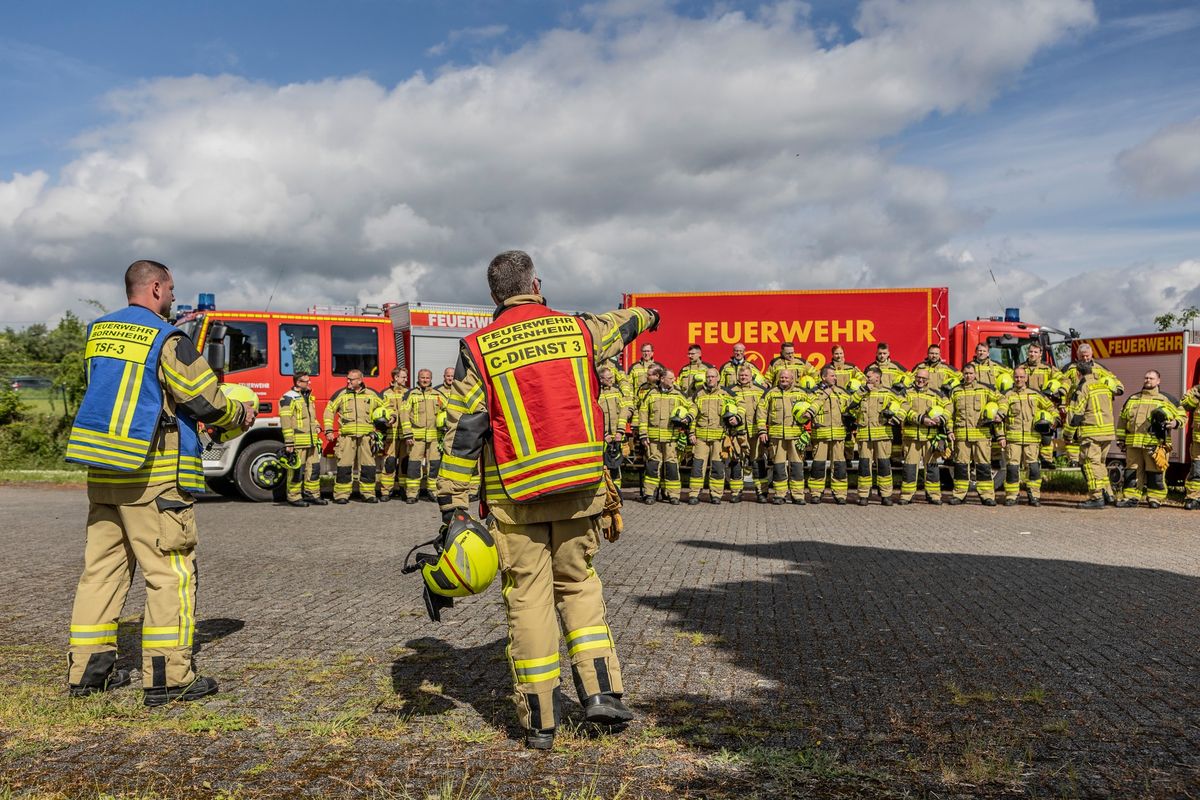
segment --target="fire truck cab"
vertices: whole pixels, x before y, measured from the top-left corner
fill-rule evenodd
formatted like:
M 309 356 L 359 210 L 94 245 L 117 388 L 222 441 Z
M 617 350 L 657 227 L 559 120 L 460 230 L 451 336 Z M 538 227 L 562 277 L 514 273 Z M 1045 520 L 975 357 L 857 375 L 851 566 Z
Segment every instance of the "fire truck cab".
M 1062 370 L 1071 360 L 1071 343 L 1079 334 L 1075 331 L 1064 332 L 1053 328 L 1025 323 L 1020 320 L 1019 308 L 1008 308 L 1005 315 L 961 321 L 949 329 L 949 352 L 943 354 L 944 359 L 958 369 L 973 359 L 977 345 L 981 343 L 988 345 L 990 358 L 1011 369 L 1024 362 L 1031 344 L 1040 344 L 1043 349 L 1043 361 Z

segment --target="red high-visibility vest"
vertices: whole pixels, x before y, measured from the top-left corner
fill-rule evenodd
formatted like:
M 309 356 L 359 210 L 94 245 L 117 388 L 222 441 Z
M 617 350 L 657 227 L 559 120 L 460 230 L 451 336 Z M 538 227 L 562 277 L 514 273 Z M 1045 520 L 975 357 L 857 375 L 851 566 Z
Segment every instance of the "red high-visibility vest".
M 594 367 L 594 350 L 590 332 L 578 318 L 551 310 L 537 302 L 508 307 L 495 322 L 463 339 L 480 374 L 490 419 L 497 474 L 487 474 L 486 481 L 498 480 L 509 498 L 516 502 L 529 502 L 548 495 L 594 487 L 603 479 L 603 417 L 598 401 L 599 386 Z

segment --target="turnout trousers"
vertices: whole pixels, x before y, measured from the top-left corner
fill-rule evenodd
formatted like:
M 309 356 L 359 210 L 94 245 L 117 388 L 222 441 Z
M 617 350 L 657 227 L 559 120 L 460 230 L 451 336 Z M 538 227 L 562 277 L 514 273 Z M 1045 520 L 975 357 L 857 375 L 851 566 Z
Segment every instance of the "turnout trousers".
M 845 440 L 834 441 L 822 440 L 813 443 L 813 459 L 809 487 L 814 501 L 819 502 L 824 494 L 828 474 L 832 472 L 829 482 L 832 493 L 835 499 L 845 500 L 848 492 L 848 471 L 846 459 Z
M 503 583 L 502 593 L 507 609 L 509 639 L 506 654 L 512 672 L 515 704 L 519 721 L 525 728 L 544 729 L 556 727 L 560 718 L 560 638 L 565 640 L 573 680 L 580 700 L 598 693 L 623 694 L 620 666 L 606 616 L 601 583 L 591 563 L 600 543 L 599 516 L 521 525 L 492 520 L 490 524 L 496 540 Z
M 859 499 L 868 497 L 873 485 L 878 488 L 881 497 L 891 497 L 893 490 L 893 481 L 891 457 L 893 443 L 890 438 L 886 440 L 863 441 L 859 443 L 858 493 Z
M 1085 477 L 1090 499 L 1100 499 L 1113 490 L 1106 465 L 1107 456 L 1113 440 L 1098 440 L 1090 438 L 1084 438 L 1079 444 L 1079 450 L 1082 470 Z
M 382 495 L 388 495 L 405 488 L 406 476 L 401 473 L 401 466 L 407 453 L 407 447 L 406 440 L 402 437 L 397 437 L 386 439 L 383 453 L 376 460 L 377 473 L 376 492 Z
M 727 464 L 721 453 L 723 440 L 708 441 L 699 439 L 693 449 L 689 496 L 699 497 L 707 475 L 710 497 L 719 499 L 723 496 L 727 471 Z
M 793 498 L 800 500 L 805 499 L 804 453 L 799 448 L 797 439 L 770 439 L 769 444 L 772 456 L 771 487 L 775 497 L 784 498 L 790 493 Z
M 1128 447 L 1126 457 L 1125 488 L 1124 494 L 1127 499 L 1143 499 L 1160 503 L 1166 500 L 1167 491 L 1164 473 L 1160 470 L 1151 455 L 1151 448 Z M 1136 488 L 1130 488 L 1131 479 L 1136 475 Z
M 991 457 L 992 442 L 986 439 L 969 441 L 958 438 L 955 442 L 954 487 L 953 496 L 960 500 L 964 500 L 968 494 L 970 482 L 970 468 L 974 465 L 976 489 L 981 499 L 994 499 L 995 493 L 992 470 Z
M 923 475 L 923 486 L 927 501 L 932 504 L 940 504 L 942 500 L 939 460 L 940 456 L 932 441 L 928 440 L 905 439 L 903 445 L 903 470 L 900 497 L 901 501 L 911 501 L 918 489 L 918 481 Z
M 437 440 L 416 440 L 408 453 L 408 464 L 406 478 L 406 494 L 409 499 L 418 497 L 424 480 L 430 494 L 436 493 L 436 483 L 441 461 L 441 454 Z
M 1010 442 L 1006 447 L 1006 458 L 1004 488 L 1006 500 L 1017 497 L 1023 474 L 1030 499 L 1040 499 L 1041 479 L 1041 443 L 1022 444 Z
M 336 466 L 334 492 L 334 499 L 349 499 L 355 482 L 359 483 L 359 489 L 364 495 L 373 491 L 376 479 L 375 457 L 370 448 L 369 435 L 358 436 L 347 435 L 338 437 L 335 447 Z
M 753 488 L 756 494 L 766 494 L 768 481 L 765 459 L 765 449 L 757 435 L 749 436 L 739 434 L 744 457 L 731 460 L 729 472 L 730 491 L 735 494 L 741 493 L 745 488 Z
M 146 602 L 142 625 L 142 675 L 144 688 L 188 686 L 195 677 L 192 661 L 197 577 L 195 555 L 197 533 L 192 496 L 166 484 L 160 493 L 141 503 L 116 505 L 91 502 L 88 515 L 84 570 L 77 587 L 71 619 L 68 658 L 69 682 L 74 685 L 100 685 L 117 660 L 118 620 L 130 589 L 136 566 L 141 568 L 146 584 Z
M 1186 481 L 1185 487 L 1186 491 L 1186 499 L 1193 500 L 1200 500 L 1200 442 L 1194 441 L 1190 445 L 1190 467 Z
M 300 468 L 287 470 L 287 500 L 292 501 L 298 501 L 305 496 L 320 497 L 321 447 L 296 447 L 295 451 L 300 457 Z
M 676 444 L 673 440 L 648 442 L 644 478 L 643 495 L 653 497 L 661 485 L 664 496 L 668 499 L 678 499 L 681 492 L 680 468 Z

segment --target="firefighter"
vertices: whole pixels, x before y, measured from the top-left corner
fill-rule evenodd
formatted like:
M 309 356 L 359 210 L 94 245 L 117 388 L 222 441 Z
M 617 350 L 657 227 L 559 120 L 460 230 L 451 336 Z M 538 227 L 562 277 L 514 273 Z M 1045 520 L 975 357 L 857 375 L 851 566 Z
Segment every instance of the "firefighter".
M 1096 377 L 1092 363 L 1082 363 L 1077 367 L 1076 385 L 1067 407 L 1063 438 L 1065 442 L 1077 448 L 1089 494 L 1089 500 L 1078 504 L 1078 508 L 1101 509 L 1107 504 L 1115 503 L 1112 484 L 1106 465 L 1109 450 L 1116 437 L 1113 405 L 1114 387 L 1111 382 Z
M 1037 507 L 1040 503 L 1041 473 L 1041 449 L 1043 435 L 1049 432 L 1058 416 L 1056 407 L 1046 396 L 1028 385 L 1028 371 L 1024 365 L 1019 365 L 1013 372 L 1014 388 L 1001 397 L 999 405 L 1004 422 L 999 444 L 1005 451 L 1006 460 L 1004 489 L 1005 493 L 1004 506 L 1013 506 L 1017 504 L 1022 472 L 1026 475 L 1028 504 Z
M 256 416 L 257 403 L 229 400 L 218 387 L 218 379 L 187 337 L 165 320 L 174 300 L 174 282 L 169 269 L 157 261 L 139 260 L 129 266 L 124 276 L 128 307 L 101 317 L 89 326 L 85 354 L 88 385 L 70 431 L 65 459 L 88 466 L 88 517 L 83 573 L 78 583 L 71 617 L 68 659 L 69 695 L 79 697 L 115 689 L 130 683 L 130 671 L 117 668 L 118 621 L 137 567 L 147 582 L 141 644 L 143 701 L 146 706 L 198 699 L 218 691 L 216 680 L 195 673 L 192 654 L 195 630 L 197 528 L 191 491 L 205 491 L 198 422 L 232 431 L 248 428 Z
M 881 372 L 881 386 L 898 391 L 902 391 L 906 388 L 907 378 L 907 371 L 902 365 L 890 359 L 890 346 L 885 342 L 879 342 L 877 346 L 875 359 L 873 363 Z
M 446 367 L 443 373 L 443 383 L 435 389 L 442 397 L 444 410 L 453 390 L 453 384 L 455 371 L 455 367 Z M 445 429 L 445 415 L 439 415 L 434 418 L 438 434 L 438 454 L 440 459 Z M 480 477 L 477 472 L 470 482 L 471 486 L 470 498 L 474 499 L 478 496 L 480 484 Z M 431 489 L 435 479 L 430 479 Z
M 1012 376 L 1012 370 L 990 357 L 990 349 L 986 343 L 981 342 L 976 345 L 974 359 L 971 363 L 975 366 L 976 376 L 976 381 L 985 386 L 996 390 L 1000 376 L 1006 376 L 1011 386 Z
M 747 482 L 753 487 L 757 502 L 766 503 L 767 480 L 766 449 L 755 429 L 759 406 L 767 390 L 755 382 L 756 372 L 748 362 L 739 366 L 737 383 L 731 390 L 739 403 L 741 425 L 737 427 L 732 436 L 736 455 L 730 462 L 731 503 L 740 502 L 742 493 Z
M 976 489 L 984 506 L 996 506 L 995 489 L 992 476 L 991 449 L 994 426 L 999 410 L 999 397 L 993 389 L 976 381 L 976 363 L 968 362 L 962 370 L 963 383 L 951 392 L 949 402 L 953 420 L 954 474 L 954 490 L 949 505 L 959 505 L 965 501 L 970 485 L 970 471 L 974 466 Z
M 865 383 L 865 375 L 856 366 L 845 361 L 845 355 L 844 348 L 840 345 L 834 345 L 831 349 L 831 354 L 829 365 L 834 369 L 837 385 L 845 388 L 849 386 L 852 380 L 861 383 Z
M 831 492 L 836 504 L 845 505 L 847 501 L 848 485 L 848 463 L 846 459 L 846 417 L 857 404 L 857 398 L 837 385 L 833 368 L 827 364 L 821 371 L 821 381 L 807 399 L 811 405 L 813 454 L 809 485 L 812 503 L 822 502 L 828 475 Z
M 924 487 L 927 503 L 940 506 L 942 499 L 939 459 L 946 455 L 949 442 L 949 419 L 943 406 L 945 401 L 941 393 L 929 390 L 930 372 L 927 367 L 918 367 L 912 374 L 913 387 L 905 395 L 902 409 L 904 424 L 902 433 L 903 475 L 898 504 L 909 505 L 917 491 L 919 476 L 923 473 Z
M 637 413 L 639 436 L 646 455 L 642 501 L 648 505 L 653 504 L 661 486 L 663 497 L 672 505 L 680 504 L 681 481 L 676 426 L 672 422 L 672 418 L 680 419 L 676 409 L 682 409 L 686 414 L 690 409 L 690 402 L 675 386 L 675 374 L 670 370 L 661 370 L 660 374 L 649 382 L 643 392 Z
M 1061 373 L 1054 365 L 1045 361 L 1043 357 L 1044 351 L 1042 345 L 1035 341 L 1028 346 L 1026 359 L 1022 364 L 1026 370 L 1029 388 L 1042 393 L 1058 406 L 1065 400 L 1065 386 L 1062 380 Z M 1054 430 L 1058 427 L 1056 419 L 1050 433 L 1041 437 L 1040 460 L 1044 466 L 1053 464 L 1054 448 Z
M 766 391 L 757 405 L 755 423 L 760 445 L 769 453 L 772 465 L 771 471 L 772 504 L 781 505 L 789 499 L 795 505 L 805 505 L 804 451 L 808 443 L 807 427 L 810 423 L 810 407 L 807 393 L 795 388 L 795 374 L 791 368 L 782 368 L 777 376 L 778 385 Z M 759 503 L 766 501 L 765 492 L 759 495 Z
M 611 369 L 615 385 L 631 403 L 634 396 L 634 388 L 628 374 L 620 366 L 620 360 L 619 356 L 615 356 L 605 361 L 605 365 Z
M 377 476 L 376 493 L 384 503 L 394 497 L 399 497 L 403 495 L 404 477 L 402 467 L 408 451 L 407 440 L 411 434 L 407 404 L 404 399 L 408 389 L 408 371 L 403 368 L 394 368 L 391 373 L 391 384 L 383 393 L 383 399 L 395 421 L 388 429 L 382 454 L 377 465 Z
M 1200 406 L 1200 382 L 1185 394 L 1181 401 L 1182 408 L 1192 413 L 1192 440 L 1190 446 L 1190 466 L 1185 486 L 1186 491 L 1185 510 L 1195 510 L 1200 508 L 1200 416 L 1196 413 Z
M 441 453 L 438 440 L 437 417 L 446 407 L 446 402 L 442 394 L 432 387 L 432 371 L 422 368 L 418 373 L 417 385 L 407 392 L 404 399 L 408 414 L 409 426 L 406 442 L 408 450 L 408 465 L 406 477 L 406 503 L 415 504 L 421 496 L 423 478 L 427 481 L 430 500 L 441 463 Z
M 724 492 L 728 463 L 723 451 L 727 415 L 741 413 L 737 399 L 732 392 L 720 386 L 720 371 L 711 366 L 707 371 L 703 388 L 692 400 L 695 418 L 689 438 L 692 449 L 692 464 L 688 505 L 700 504 L 700 495 L 707 476 L 709 483 L 709 497 L 712 504 L 719 505 Z
M 891 460 L 894 427 L 903 420 L 901 397 L 895 391 L 881 387 L 882 373 L 876 365 L 870 365 L 865 372 L 866 389 L 859 400 L 857 413 L 859 458 L 858 477 L 858 505 L 867 506 L 873 483 L 878 489 L 882 506 L 892 506 L 893 482 Z
M 467 507 L 470 471 L 482 455 L 490 529 L 498 550 L 509 629 L 507 656 L 514 681 L 514 701 L 528 748 L 551 749 L 560 714 L 559 669 L 560 619 L 576 688 L 588 722 L 612 726 L 628 722 L 633 715 L 621 700 L 624 688 L 612 632 L 607 623 L 601 585 L 592 562 L 599 545 L 606 496 L 601 411 L 595 402 L 594 369 L 606 358 L 620 351 L 633 337 L 657 326 L 658 314 L 642 307 L 569 317 L 547 308 L 529 256 L 515 251 L 497 256 L 488 267 L 488 283 L 498 307 L 494 322 L 464 339 L 447 423 L 445 466 L 437 481 L 443 519 Z M 487 353 L 504 347 L 509 332 L 527 345 L 513 350 L 521 360 L 494 374 Z M 552 407 L 556 413 L 531 421 L 527 408 Z M 539 342 L 562 344 L 548 355 Z
M 291 506 L 327 505 L 328 501 L 321 497 L 320 477 L 321 473 L 321 453 L 320 428 L 311 391 L 311 378 L 308 372 L 301 371 L 294 374 L 292 388 L 279 399 L 280 423 L 283 436 L 285 453 L 297 455 L 299 467 L 294 469 L 288 468 L 286 477 L 287 501 Z
M 1145 498 L 1150 508 L 1158 508 L 1167 496 L 1165 472 L 1170 450 L 1170 430 L 1179 427 L 1185 416 L 1173 397 L 1160 391 L 1161 375 L 1156 369 L 1146 371 L 1142 389 L 1129 397 L 1123 406 L 1116 428 L 1117 439 L 1126 456 L 1125 498 L 1119 505 L 1126 508 L 1137 507 L 1140 498 Z M 1136 473 L 1137 489 L 1131 493 L 1128 488 L 1131 476 Z
M 941 355 L 941 350 L 939 344 L 930 344 L 927 349 L 927 356 L 925 360 L 917 365 L 906 378 L 905 384 L 914 384 L 916 372 L 920 369 L 925 369 L 927 374 L 927 390 L 947 396 L 952 389 L 961 383 L 961 374 L 943 361 Z
M 336 470 L 335 475 L 334 500 L 335 504 L 347 504 L 356 480 L 365 503 L 377 503 L 374 492 L 376 480 L 375 454 L 371 448 L 371 435 L 375 429 L 371 413 L 385 404 L 382 396 L 364 385 L 362 370 L 353 369 L 347 373 L 347 386 L 334 394 L 325 408 L 324 423 L 326 438 L 335 437 L 334 426 L 337 422 L 337 437 L 335 443 Z
M 630 396 L 635 405 L 639 403 L 645 390 L 649 388 L 647 384 L 649 370 L 653 367 L 658 367 L 660 372 L 666 370 L 666 366 L 654 359 L 654 347 L 649 343 L 641 345 L 641 359 L 630 367 L 627 374 L 629 382 L 633 388 L 633 392 Z
M 1112 371 L 1094 360 L 1093 350 L 1090 344 L 1083 343 L 1077 346 L 1077 358 L 1062 370 L 1061 378 L 1067 385 L 1068 391 L 1073 391 L 1080 381 L 1080 375 L 1079 370 L 1080 366 L 1086 364 L 1090 365 L 1093 373 L 1098 380 L 1107 377 L 1116 383 L 1115 395 L 1120 396 L 1124 394 L 1124 386 Z
M 702 359 L 702 347 L 697 344 L 691 344 L 688 349 L 688 355 L 689 361 L 679 370 L 677 382 L 681 391 L 690 398 L 694 398 L 705 386 L 707 371 L 715 366 Z
M 768 386 L 779 386 L 779 377 L 782 371 L 789 370 L 793 372 L 793 387 L 799 378 L 810 376 L 815 378 L 817 374 L 814 368 L 806 361 L 796 356 L 794 343 L 786 342 L 781 345 L 780 354 L 773 359 L 768 366 L 764 376 Z
M 616 384 L 614 370 L 606 364 L 599 371 L 600 387 L 598 402 L 604 416 L 604 437 L 605 447 L 604 462 L 615 484 L 619 487 L 621 483 L 621 468 L 623 459 L 622 446 L 625 440 L 627 426 L 633 410 L 632 402 Z
M 733 345 L 732 356 L 721 368 L 721 385 L 730 389 L 739 383 L 739 372 L 742 366 L 746 366 L 751 370 L 753 382 L 763 387 L 767 384 L 759 368 L 746 359 L 746 346 L 742 343 Z

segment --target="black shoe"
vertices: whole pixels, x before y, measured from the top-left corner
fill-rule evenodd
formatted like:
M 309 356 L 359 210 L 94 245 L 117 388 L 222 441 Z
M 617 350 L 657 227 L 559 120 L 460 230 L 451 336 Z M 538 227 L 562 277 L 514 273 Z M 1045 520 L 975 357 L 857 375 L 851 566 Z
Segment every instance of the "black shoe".
M 679 505 L 681 501 L 677 498 L 671 497 L 673 498 L 668 498 L 668 503 L 671 505 Z
M 881 505 L 886 506 L 893 506 L 893 501 L 890 496 L 885 496 L 881 498 Z
M 1004 501 L 1004 505 L 1007 507 L 1012 507 L 1017 505 L 1017 501 L 1016 498 L 1006 498 Z
M 625 706 L 616 695 L 600 693 L 589 697 L 583 702 L 586 722 L 608 726 L 619 725 L 631 721 L 634 715 L 632 711 Z
M 1116 503 L 1117 507 L 1122 508 L 1136 508 L 1138 504 L 1138 500 L 1133 498 L 1129 498 Z
M 363 497 L 363 502 L 370 504 L 375 504 L 379 502 L 378 498 L 373 495 L 367 495 Z
M 131 680 L 131 674 L 129 670 L 123 669 L 112 669 L 102 684 L 82 684 L 69 686 L 69 696 L 75 698 L 84 697 L 113 690 L 128 685 Z
M 656 501 L 653 495 L 647 495 L 642 498 L 644 504 L 649 505 L 653 505 Z
M 399 489 L 393 489 L 389 491 L 389 496 L 393 498 L 403 498 L 403 492 Z
M 857 501 L 857 505 L 862 506 L 869 506 L 869 498 L 865 497 L 860 497 Z
M 1151 509 L 1156 509 L 1161 507 L 1161 503 L 1156 500 L 1148 500 L 1148 507 Z
M 555 728 L 543 729 L 545 730 L 531 729 L 527 729 L 525 733 L 525 745 L 527 749 L 546 750 L 552 750 L 555 736 Z
M 693 496 L 687 502 L 688 505 L 699 505 L 700 501 L 699 497 Z
M 760 504 L 766 504 L 768 501 L 766 495 L 759 492 L 756 496 L 756 502 Z
M 732 503 L 738 503 L 742 502 L 742 496 L 740 492 L 736 492 L 731 495 L 729 502 Z
M 334 504 L 345 505 L 349 503 L 349 499 L 343 498 L 336 498 L 333 500 Z
M 414 497 L 410 497 L 405 500 L 406 504 L 417 504 L 418 502 L 418 498 Z
M 785 502 L 784 497 L 777 496 L 771 499 L 771 503 L 775 505 L 783 505 Z
M 383 493 L 379 495 L 378 494 L 377 498 L 379 502 L 388 502 L 392 499 L 389 493 Z
M 320 496 L 305 496 L 304 499 L 309 505 L 323 506 L 329 504 L 329 501 Z
M 961 499 L 956 497 L 952 497 L 946 502 L 950 505 L 955 506 L 963 504 L 964 501 Z
M 896 502 L 900 505 L 904 506 L 908 505 L 912 503 L 912 498 L 905 499 L 907 498 L 901 498 Z
M 803 495 L 792 495 L 791 500 L 792 504 L 799 505 L 806 505 L 806 501 Z
M 991 507 L 995 507 L 997 504 L 996 500 L 990 498 L 986 498 L 981 501 L 983 506 Z
M 836 505 L 846 505 L 847 503 L 846 498 L 840 497 L 834 497 Z
M 175 701 L 193 701 L 218 692 L 218 684 L 213 678 L 198 676 L 188 686 L 148 688 L 144 690 L 144 705 L 151 707 L 163 705 Z
M 1087 501 L 1078 503 L 1076 507 L 1082 509 L 1101 509 L 1105 508 L 1105 503 L 1103 497 L 1092 498 Z
M 301 508 L 305 508 L 310 505 L 307 501 L 303 500 L 288 500 L 287 503 L 289 506 Z
M 713 505 L 721 505 L 721 498 L 716 496 L 711 496 L 709 502 Z
M 1032 507 L 1036 507 L 1040 506 L 1040 499 L 1035 497 L 1030 497 L 1028 500 L 1028 504 Z M 1100 501 L 1103 502 L 1103 500 Z
M 1185 510 L 1195 510 L 1200 508 L 1200 500 L 1190 499 L 1185 502 L 1184 507 Z

